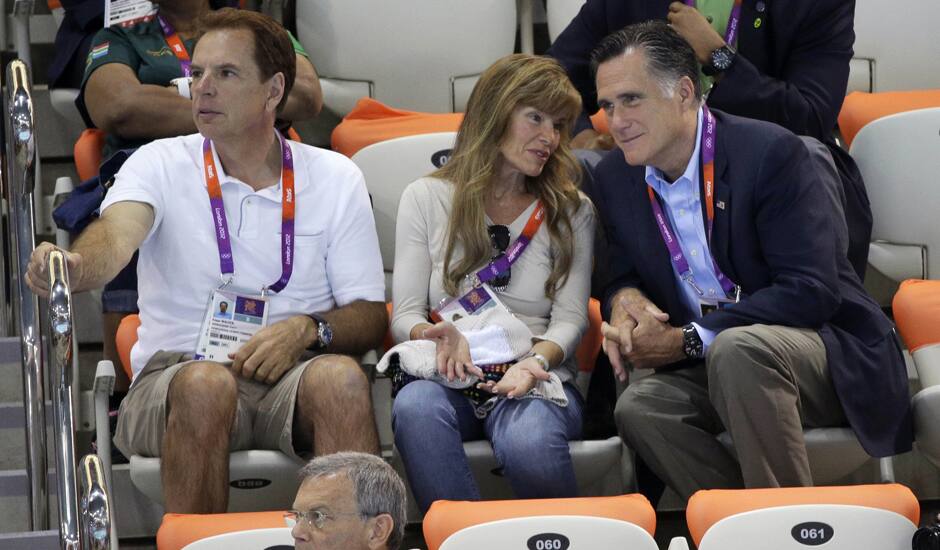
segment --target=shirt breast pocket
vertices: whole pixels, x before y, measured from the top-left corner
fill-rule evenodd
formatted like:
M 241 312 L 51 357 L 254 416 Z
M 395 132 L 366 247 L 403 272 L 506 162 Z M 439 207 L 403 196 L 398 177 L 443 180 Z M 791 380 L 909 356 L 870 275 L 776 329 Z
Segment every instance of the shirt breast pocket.
M 312 234 L 295 234 L 294 268 L 289 286 L 295 289 L 312 289 L 322 285 L 327 276 L 326 269 L 326 257 L 327 249 L 325 233 L 321 232 Z

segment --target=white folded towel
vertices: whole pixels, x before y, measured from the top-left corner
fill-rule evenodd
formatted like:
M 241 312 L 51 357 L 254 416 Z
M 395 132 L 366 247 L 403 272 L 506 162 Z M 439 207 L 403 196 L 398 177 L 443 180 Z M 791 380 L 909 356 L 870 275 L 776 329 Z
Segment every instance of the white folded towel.
M 532 333 L 522 321 L 501 308 L 491 308 L 483 312 L 457 320 L 454 325 L 468 341 L 472 362 L 476 365 L 492 365 L 512 362 L 528 353 L 532 346 Z M 387 370 L 391 357 L 397 354 L 402 369 L 411 376 L 433 381 L 452 389 L 464 389 L 472 387 L 480 380 L 472 374 L 465 380 L 456 379 L 449 381 L 437 371 L 436 358 L 436 343 L 431 340 L 412 340 L 398 344 L 385 353 L 375 368 L 382 374 Z M 561 381 L 555 373 L 550 373 L 550 380 L 540 381 L 520 399 L 531 398 L 547 399 L 560 406 L 567 406 L 568 401 Z M 485 416 L 494 402 L 481 413 Z

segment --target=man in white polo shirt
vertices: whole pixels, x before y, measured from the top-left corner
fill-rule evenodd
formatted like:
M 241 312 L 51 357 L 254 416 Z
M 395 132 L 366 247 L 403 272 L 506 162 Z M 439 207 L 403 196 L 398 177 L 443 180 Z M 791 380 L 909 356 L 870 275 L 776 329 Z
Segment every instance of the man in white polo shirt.
M 344 354 L 358 355 L 379 344 L 387 328 L 383 274 L 370 203 L 361 173 L 346 157 L 283 139 L 274 129 L 275 118 L 290 90 L 295 74 L 293 46 L 287 33 L 271 19 L 249 11 L 221 10 L 207 15 L 192 60 L 193 113 L 199 134 L 156 141 L 139 149 L 125 164 L 104 201 L 100 218 L 83 233 L 67 256 L 74 291 L 100 287 L 114 276 L 139 248 L 140 328 L 131 356 L 134 381 L 121 408 L 115 444 L 126 455 L 162 456 L 162 479 L 167 513 L 223 513 L 227 507 L 228 451 L 249 448 L 276 448 L 290 455 L 312 451 L 319 455 L 345 450 L 379 452 L 368 382 L 355 360 Z M 48 294 L 45 266 L 50 244 L 35 249 L 26 278 L 37 293 Z

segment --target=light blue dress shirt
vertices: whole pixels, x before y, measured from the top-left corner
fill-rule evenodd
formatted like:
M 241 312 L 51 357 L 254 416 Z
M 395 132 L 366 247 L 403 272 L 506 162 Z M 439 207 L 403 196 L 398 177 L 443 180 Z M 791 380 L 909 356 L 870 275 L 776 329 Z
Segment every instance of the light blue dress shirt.
M 650 166 L 646 167 L 645 180 L 661 200 L 662 206 L 692 272 L 695 287 L 683 279 L 673 264 L 673 272 L 682 300 L 694 319 L 702 318 L 700 300 L 713 301 L 726 296 L 714 272 L 712 256 L 709 249 L 701 203 L 700 164 L 701 131 L 703 120 L 703 110 L 699 109 L 697 118 L 696 139 L 694 150 L 683 175 L 670 184 L 659 169 Z M 693 323 L 707 350 L 716 333 Z M 696 287 L 702 291 L 701 296 Z

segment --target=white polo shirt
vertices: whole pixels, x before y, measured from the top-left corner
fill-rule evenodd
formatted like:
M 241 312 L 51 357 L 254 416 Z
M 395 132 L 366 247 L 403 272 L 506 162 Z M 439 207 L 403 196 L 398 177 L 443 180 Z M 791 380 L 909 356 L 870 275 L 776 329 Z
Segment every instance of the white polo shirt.
M 219 254 L 204 175 L 201 134 L 158 140 L 140 148 L 124 164 L 101 206 L 102 212 L 115 203 L 130 200 L 152 205 L 155 217 L 153 228 L 141 246 L 137 271 L 141 325 L 130 357 L 135 378 L 152 355 L 159 350 L 194 352 L 210 293 L 221 285 Z M 291 141 L 295 174 L 295 255 L 292 277 L 284 290 L 269 297 L 269 325 L 299 314 L 327 311 L 358 300 L 385 301 L 384 276 L 371 205 L 361 171 L 344 155 Z M 214 149 L 214 158 L 219 174 L 236 270 L 232 287 L 257 293 L 281 276 L 281 184 L 256 191 L 238 179 L 226 175 Z

